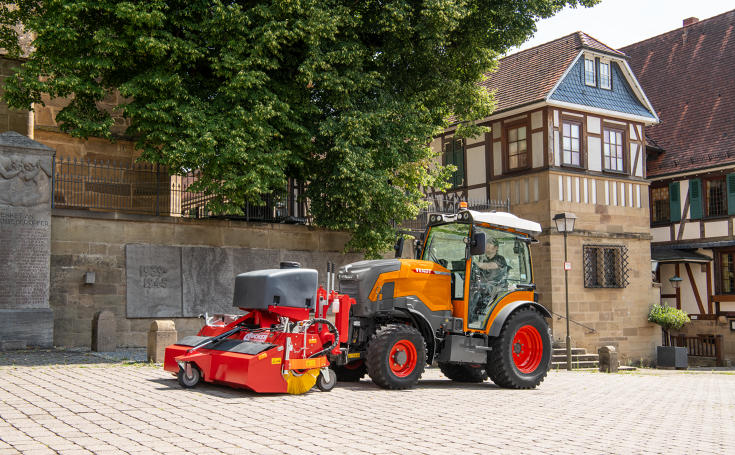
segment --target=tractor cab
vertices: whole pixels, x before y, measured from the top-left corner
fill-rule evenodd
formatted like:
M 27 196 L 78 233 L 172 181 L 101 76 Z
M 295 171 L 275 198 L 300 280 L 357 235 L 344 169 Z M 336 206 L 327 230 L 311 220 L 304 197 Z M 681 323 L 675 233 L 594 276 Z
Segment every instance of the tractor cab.
M 451 275 L 451 296 L 453 317 L 464 320 L 464 331 L 489 332 L 488 324 L 495 309 L 500 309 L 504 300 L 535 300 L 533 276 L 529 245 L 535 241 L 530 234 L 540 231 L 540 226 L 536 223 L 518 218 L 508 213 L 484 213 L 466 210 L 455 215 L 437 214 L 430 215 L 424 242 L 417 251 L 417 258 L 435 263 L 448 270 Z

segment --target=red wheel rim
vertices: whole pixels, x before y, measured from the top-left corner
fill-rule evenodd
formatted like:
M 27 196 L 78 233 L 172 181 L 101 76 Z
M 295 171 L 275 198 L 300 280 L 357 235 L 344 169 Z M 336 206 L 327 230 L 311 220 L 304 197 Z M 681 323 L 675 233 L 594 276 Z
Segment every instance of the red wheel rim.
M 354 361 L 346 364 L 343 366 L 347 369 L 353 370 L 358 368 L 363 365 L 363 360 L 361 359 L 356 361 Z
M 511 347 L 511 352 L 515 365 L 521 373 L 531 373 L 535 371 L 540 364 L 543 353 L 543 344 L 541 336 L 536 328 L 529 325 L 525 325 L 520 328 L 513 337 L 513 341 Z
M 414 370 L 417 363 L 417 352 L 414 344 L 406 340 L 401 340 L 394 345 L 390 350 L 389 363 L 391 369 L 396 376 L 401 377 L 405 377 L 411 374 Z

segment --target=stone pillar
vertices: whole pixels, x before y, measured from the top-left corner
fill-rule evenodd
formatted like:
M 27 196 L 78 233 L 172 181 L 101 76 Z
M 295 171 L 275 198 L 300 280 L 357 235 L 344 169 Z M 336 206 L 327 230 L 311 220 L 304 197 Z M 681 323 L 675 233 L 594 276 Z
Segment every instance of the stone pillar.
M 177 342 L 177 334 L 174 321 L 170 320 L 157 320 L 152 323 L 148 334 L 147 361 L 157 363 L 163 363 L 165 356 L 165 348 Z
M 96 313 L 93 318 L 92 323 L 92 328 L 91 351 L 100 352 L 115 352 L 117 349 L 117 326 L 115 316 L 111 311 L 103 310 Z
M 14 132 L 10 131 L 0 135 L 0 337 L 4 340 L 25 341 L 28 347 L 51 347 L 53 342 L 53 314 L 49 306 L 51 205 L 54 149 Z
M 618 354 L 614 346 L 604 346 L 598 349 L 599 361 L 599 371 L 607 373 L 618 373 Z

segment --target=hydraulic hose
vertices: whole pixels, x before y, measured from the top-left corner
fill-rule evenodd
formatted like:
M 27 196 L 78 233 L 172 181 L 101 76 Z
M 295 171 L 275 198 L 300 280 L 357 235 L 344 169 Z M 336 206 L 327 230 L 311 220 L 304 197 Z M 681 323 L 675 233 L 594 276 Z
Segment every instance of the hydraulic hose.
M 326 319 L 319 318 L 309 320 L 304 326 L 304 334 L 306 331 L 312 324 L 319 323 L 325 324 L 331 327 L 330 332 L 334 333 L 335 339 L 331 346 L 309 356 L 308 358 L 318 357 L 323 355 L 329 352 L 339 345 L 339 334 L 338 330 L 334 324 L 330 321 Z

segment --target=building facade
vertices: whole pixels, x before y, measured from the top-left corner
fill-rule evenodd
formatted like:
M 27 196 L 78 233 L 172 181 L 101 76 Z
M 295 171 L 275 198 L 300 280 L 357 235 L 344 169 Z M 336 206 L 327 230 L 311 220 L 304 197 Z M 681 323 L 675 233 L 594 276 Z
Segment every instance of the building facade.
M 572 265 L 569 275 L 569 313 L 573 346 L 596 351 L 600 346 L 611 345 L 617 347 L 623 360 L 649 362 L 655 355 L 655 343 L 661 334 L 646 320 L 652 299 L 649 208 L 645 161 L 645 130 L 659 120 L 631 70 L 626 55 L 581 32 L 502 58 L 497 69 L 484 83 L 488 90 L 494 90 L 497 107 L 493 115 L 478 122 L 492 129 L 480 137 L 465 139 L 454 138 L 452 127 L 432 142 L 433 149 L 442 153 L 443 164 L 454 164 L 457 168 L 448 194 L 471 198 L 510 199 L 512 213 L 540 223 L 544 229 L 533 249 L 535 278 L 542 303 L 555 314 L 552 327 L 554 342 L 563 342 L 566 336 L 566 304 L 564 278 L 564 236 L 557 231 L 553 218 L 557 213 L 572 212 L 578 217 L 573 233 L 568 236 L 568 258 Z

